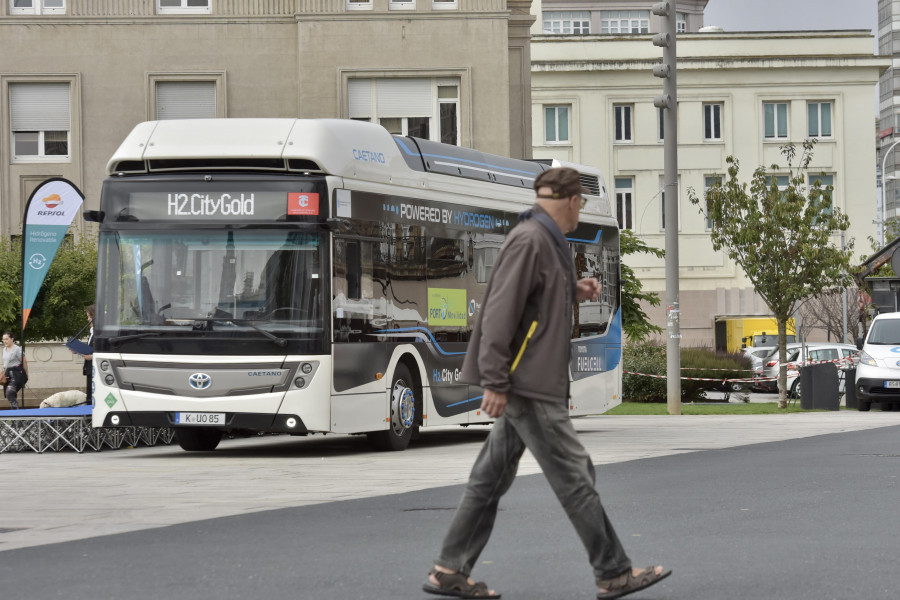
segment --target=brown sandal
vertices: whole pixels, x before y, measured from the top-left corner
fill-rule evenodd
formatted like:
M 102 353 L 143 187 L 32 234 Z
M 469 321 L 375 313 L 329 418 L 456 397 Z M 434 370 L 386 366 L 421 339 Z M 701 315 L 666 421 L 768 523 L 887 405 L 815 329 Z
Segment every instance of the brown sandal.
M 445 573 L 433 568 L 429 572 L 438 582 L 438 586 L 433 585 L 430 581 L 426 582 L 423 586 L 423 590 L 428 593 L 439 595 L 448 596 L 466 599 L 475 599 L 486 598 L 499 599 L 502 594 L 490 594 L 486 583 L 482 582 L 477 582 L 471 585 L 468 581 L 468 576 L 461 573 Z
M 610 600 L 622 597 L 632 593 L 649 587 L 669 576 L 672 572 L 671 570 L 665 571 L 657 575 L 655 571 L 656 566 L 648 566 L 641 571 L 635 576 L 630 568 L 625 572 L 618 576 L 610 579 L 596 581 L 598 587 L 607 590 L 606 592 L 598 592 L 597 596 L 598 600 Z

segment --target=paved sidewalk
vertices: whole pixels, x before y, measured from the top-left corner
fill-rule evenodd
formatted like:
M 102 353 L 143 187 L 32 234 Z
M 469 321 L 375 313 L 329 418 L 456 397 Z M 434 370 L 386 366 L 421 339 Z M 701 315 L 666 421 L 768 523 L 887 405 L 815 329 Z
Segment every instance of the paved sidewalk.
M 369 450 L 364 436 L 262 437 L 224 441 L 214 453 L 185 453 L 176 446 L 143 448 L 96 453 L 4 454 L 0 459 L 0 477 L 3 483 L 4 511 L 0 520 L 0 551 L 184 523 L 198 520 L 275 509 L 392 494 L 464 483 L 488 427 L 452 428 L 425 431 L 414 447 L 402 453 L 376 453 Z M 598 465 L 638 459 L 850 431 L 900 425 L 900 413 L 840 411 L 770 415 L 720 416 L 603 416 L 575 420 L 583 442 Z M 521 475 L 540 472 L 534 460 L 526 454 L 519 471 Z M 448 508 L 459 499 L 448 499 Z

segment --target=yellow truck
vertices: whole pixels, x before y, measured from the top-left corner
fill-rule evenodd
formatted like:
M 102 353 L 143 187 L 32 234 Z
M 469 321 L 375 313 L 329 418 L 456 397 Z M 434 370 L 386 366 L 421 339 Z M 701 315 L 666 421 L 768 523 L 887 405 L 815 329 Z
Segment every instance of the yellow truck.
M 726 350 L 731 353 L 737 353 L 743 347 L 776 346 L 778 342 L 778 333 L 777 322 L 774 317 L 738 317 L 734 318 L 724 318 L 725 324 Z M 787 339 L 789 343 L 796 340 L 795 323 L 792 319 L 787 322 Z

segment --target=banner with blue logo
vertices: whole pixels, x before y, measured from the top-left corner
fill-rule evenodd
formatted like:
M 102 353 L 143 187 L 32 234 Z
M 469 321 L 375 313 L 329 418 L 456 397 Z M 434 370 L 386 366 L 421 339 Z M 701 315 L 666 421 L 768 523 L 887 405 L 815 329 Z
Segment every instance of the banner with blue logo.
M 22 306 L 22 330 L 24 330 L 33 305 L 51 264 L 55 257 L 68 229 L 83 204 L 84 195 L 74 184 L 64 178 L 54 178 L 45 181 L 33 191 L 25 208 L 23 243 Z

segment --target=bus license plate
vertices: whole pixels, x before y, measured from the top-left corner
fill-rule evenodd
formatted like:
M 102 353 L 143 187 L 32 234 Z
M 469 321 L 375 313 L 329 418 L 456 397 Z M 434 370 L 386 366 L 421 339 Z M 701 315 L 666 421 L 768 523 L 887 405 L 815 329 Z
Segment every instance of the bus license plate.
M 206 413 L 184 412 L 175 413 L 175 424 L 206 425 L 225 425 L 225 413 Z
M 884 387 L 887 388 L 900 388 L 900 380 L 886 380 L 884 383 Z

